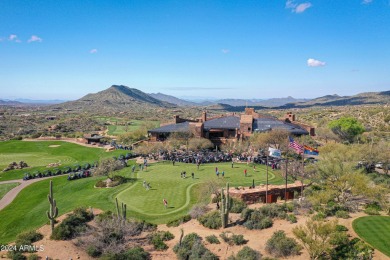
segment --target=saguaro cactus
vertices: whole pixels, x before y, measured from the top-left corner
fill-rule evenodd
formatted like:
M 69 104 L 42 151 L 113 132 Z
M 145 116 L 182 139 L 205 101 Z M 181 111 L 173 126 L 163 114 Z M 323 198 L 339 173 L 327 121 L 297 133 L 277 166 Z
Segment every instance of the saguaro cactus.
M 117 215 L 119 219 L 127 220 L 126 219 L 126 203 L 125 205 L 122 201 L 121 206 L 121 208 L 119 208 L 118 200 L 116 197 L 116 201 Z
M 222 187 L 221 196 L 221 213 L 222 227 L 224 228 L 226 227 L 228 223 L 228 219 L 230 211 L 231 205 L 230 206 L 229 188 L 229 183 L 226 184 L 226 190 L 227 190 L 226 195 L 225 197 L 224 190 Z
M 51 224 L 51 227 L 52 233 L 54 229 L 55 219 L 58 215 L 58 209 L 56 205 L 56 201 L 53 197 L 53 194 L 52 181 L 50 181 L 50 186 L 49 191 L 48 198 L 50 205 L 49 211 L 47 211 L 47 215 L 49 219 Z

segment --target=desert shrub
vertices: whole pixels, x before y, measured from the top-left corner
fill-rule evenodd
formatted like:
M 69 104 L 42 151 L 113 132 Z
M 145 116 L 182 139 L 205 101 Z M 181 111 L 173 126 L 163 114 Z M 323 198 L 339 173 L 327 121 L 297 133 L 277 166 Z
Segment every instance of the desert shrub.
M 139 230 L 146 232 L 149 232 L 157 230 L 157 225 L 153 223 L 147 222 L 143 220 L 144 221 L 138 222 L 134 222 L 138 224 Z
M 100 219 L 98 218 L 96 222 L 96 226 L 92 229 L 87 229 L 83 237 L 80 238 L 79 246 L 83 247 L 86 251 L 91 246 L 96 248 L 96 250 L 90 249 L 93 254 L 101 252 L 103 259 L 118 259 L 114 257 L 119 257 L 119 259 L 127 259 L 125 256 L 127 255 L 129 243 L 131 245 L 138 244 L 135 237 L 142 233 L 140 232 L 146 231 L 155 230 L 155 225 L 150 225 L 146 222 L 136 221 L 131 219 L 124 221 L 111 214 L 107 214 L 106 216 Z M 152 237 L 148 237 L 158 249 L 162 249 L 167 246 L 162 242 L 163 238 L 167 240 L 173 235 L 165 232 L 159 232 L 157 237 L 156 235 L 153 240 Z
M 190 233 L 184 237 L 181 244 L 177 243 L 173 249 L 173 250 L 176 254 L 177 258 L 180 260 L 195 259 L 199 259 L 216 260 L 219 258 L 206 248 L 204 246 L 201 241 L 201 237 L 200 237 L 195 233 Z
M 324 220 L 326 217 L 326 216 L 323 212 L 319 212 L 311 218 L 316 221 Z
M 104 188 L 107 186 L 106 182 L 102 180 L 100 180 L 96 182 L 95 187 Z
M 289 238 L 286 236 L 284 231 L 276 231 L 272 236 L 266 243 L 266 248 L 265 248 L 267 252 L 276 257 L 285 257 L 293 255 L 297 255 L 302 248 L 296 241 L 295 239 L 291 238 Z
M 168 231 L 161 231 L 160 234 L 161 232 L 161 236 L 163 240 L 164 241 L 168 241 L 174 239 L 175 236 L 170 232 Z
M 164 241 L 168 241 L 174 238 L 174 236 L 171 232 L 167 231 L 158 231 L 160 232 L 155 232 L 147 236 L 149 243 L 151 243 L 154 247 L 154 249 L 160 251 L 168 249 L 168 247 L 164 242 Z
M 262 259 L 261 256 L 261 254 L 257 251 L 247 246 L 244 246 L 237 254 L 236 256 L 232 255 L 233 256 L 228 257 L 228 260 L 258 260 Z
M 231 238 L 231 239 L 233 242 L 233 244 L 238 245 L 242 245 L 247 243 L 247 240 L 245 240 L 243 235 L 239 235 L 233 234 Z
M 374 208 L 368 207 L 370 208 L 366 208 L 364 211 L 364 213 L 368 214 L 369 215 L 378 215 L 380 214 L 378 210 Z
M 283 205 L 286 211 L 289 212 L 293 212 L 295 208 L 295 206 L 293 202 L 288 202 L 290 203 L 287 203 Z
M 273 224 L 273 222 L 271 218 L 263 215 L 260 211 L 256 210 L 255 210 L 251 212 L 251 213 L 247 218 L 247 219 L 243 224 L 246 228 L 251 229 L 263 229 L 271 227 Z
M 375 203 L 370 203 L 366 205 L 364 212 L 369 215 L 377 215 L 381 214 L 378 212 L 382 209 L 381 208 L 379 204 L 374 202 Z
M 22 253 L 29 252 L 36 252 L 35 248 L 32 245 L 32 243 L 36 242 L 42 239 L 43 235 L 39 233 L 34 230 L 30 231 L 29 231 L 21 233 L 16 237 L 15 245 L 16 249 L 15 251 L 11 250 L 12 251 L 8 251 L 7 256 L 12 259 L 26 259 L 26 257 L 22 255 Z
M 336 225 L 336 231 L 340 232 L 347 231 L 348 231 L 348 228 L 346 226 L 342 225 Z
M 111 254 L 107 254 L 100 258 L 100 259 L 105 260 L 130 260 L 128 259 L 135 260 L 146 260 L 150 259 L 150 254 L 143 249 L 144 248 L 138 246 L 121 253 Z
M 86 251 L 89 256 L 94 257 L 99 257 L 102 253 L 96 246 L 92 245 L 91 245 L 89 246 L 88 246 Z
M 25 260 L 28 258 L 21 253 L 23 252 L 17 251 L 9 251 L 7 252 L 7 256 L 9 259 L 16 260 Z
M 273 203 L 272 204 L 268 204 L 260 208 L 259 209 L 260 213 L 265 216 L 272 218 L 277 218 L 284 219 L 286 216 L 286 208 L 282 205 L 281 205 Z
M 78 207 L 73 210 L 73 214 L 79 216 L 87 222 L 91 221 L 94 217 L 93 213 L 90 211 L 85 207 Z
M 190 211 L 189 215 L 190 215 L 192 219 L 196 219 L 207 213 L 209 210 L 207 206 L 208 205 L 200 204 L 195 204 Z
M 113 216 L 113 215 L 112 211 L 105 211 L 103 212 L 98 215 L 97 214 L 96 221 L 98 221 L 98 222 L 106 219 L 114 217 Z
M 217 211 L 212 211 L 198 218 L 198 221 L 204 226 L 211 229 L 217 229 L 221 228 L 222 224 L 221 216 L 219 211 L 215 210 Z
M 179 218 L 168 222 L 167 225 L 169 227 L 176 227 L 191 220 L 191 216 L 189 215 L 185 215 Z
M 347 239 L 342 243 L 334 248 L 330 253 L 331 260 L 332 259 L 356 259 L 367 260 L 372 259 L 372 254 L 373 256 L 374 249 L 371 247 L 366 243 L 358 238 L 355 238 L 351 240 Z
M 30 254 L 27 258 L 27 260 L 37 260 L 41 259 L 38 255 L 34 254 Z
M 232 233 L 228 231 L 225 231 L 221 233 L 220 236 L 224 242 L 228 243 L 230 245 L 240 245 L 248 243 L 246 242 L 248 241 L 244 239 L 243 235 L 237 235 Z
M 293 214 L 287 214 L 286 220 L 287 220 L 291 223 L 297 223 L 297 219 L 295 215 Z
M 338 219 L 339 218 L 348 219 L 350 217 L 348 212 L 343 210 L 340 210 L 336 212 L 335 215 Z
M 43 235 L 39 233 L 34 230 L 32 231 L 30 231 L 22 233 L 18 235 L 16 240 L 16 244 L 29 245 L 42 239 L 43 237 Z
M 66 240 L 70 239 L 74 237 L 78 234 L 84 231 L 85 231 L 87 222 L 93 219 L 93 215 L 90 211 L 89 213 L 85 208 L 79 207 L 81 208 L 76 208 L 73 213 L 68 215 L 59 225 L 55 227 L 51 236 L 52 239 L 57 240 Z
M 149 242 L 153 245 L 155 250 L 160 251 L 167 250 L 168 248 L 168 247 L 164 242 L 161 237 L 162 236 L 157 235 L 153 235 L 150 239 Z
M 247 206 L 245 202 L 243 200 L 235 198 L 232 198 L 231 201 L 231 206 L 232 204 L 230 211 L 232 213 L 241 213 Z
M 254 209 L 246 208 L 241 212 L 241 217 L 245 222 L 248 218 L 249 220 L 249 218 L 254 211 Z
M 211 236 L 208 236 L 205 238 L 207 242 L 209 242 L 211 244 L 220 244 L 220 242 L 217 237 L 218 236 L 213 235 L 209 235 Z

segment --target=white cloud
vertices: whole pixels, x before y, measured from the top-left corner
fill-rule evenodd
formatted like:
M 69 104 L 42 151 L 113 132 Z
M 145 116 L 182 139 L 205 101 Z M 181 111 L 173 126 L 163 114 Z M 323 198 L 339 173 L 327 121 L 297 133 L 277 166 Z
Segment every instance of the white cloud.
M 325 66 L 326 64 L 325 62 L 321 61 L 311 58 L 310 57 L 307 61 L 307 65 L 310 67 L 318 67 Z
M 298 13 L 302 13 L 309 8 L 313 6 L 312 5 L 310 2 L 307 2 L 299 4 L 294 1 L 295 0 L 287 0 L 285 6 L 286 9 L 291 9 L 292 12 Z
M 373 2 L 373 0 L 363 0 L 362 3 L 363 4 L 369 4 Z
M 35 35 L 32 35 L 28 41 L 26 41 L 30 43 L 31 42 L 42 42 L 43 41 L 42 38 L 39 37 Z
M 297 13 L 301 13 L 304 12 L 304 11 L 312 6 L 312 4 L 308 2 L 307 3 L 303 3 L 298 5 L 295 9 L 296 14 Z
M 286 2 L 285 8 L 288 9 L 292 9 L 296 7 L 297 5 L 293 2 L 295 1 L 289 0 Z
M 91 49 L 89 52 L 92 54 L 97 53 L 99 51 L 96 49 Z
M 16 41 L 17 39 L 17 35 L 13 34 L 11 34 L 10 36 L 9 34 L 8 40 L 11 41 Z
M 224 54 L 226 54 L 230 52 L 230 50 L 228 49 L 223 49 L 220 51 Z

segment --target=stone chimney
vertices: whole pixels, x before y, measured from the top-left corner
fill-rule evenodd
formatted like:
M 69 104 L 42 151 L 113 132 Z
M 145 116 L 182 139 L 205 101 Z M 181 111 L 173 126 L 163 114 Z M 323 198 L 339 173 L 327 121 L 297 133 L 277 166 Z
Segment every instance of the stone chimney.
M 287 112 L 285 116 L 285 121 L 290 122 L 294 122 L 296 120 L 295 116 L 296 115 L 291 112 Z
M 202 122 L 206 122 L 207 120 L 207 113 L 208 112 L 204 111 L 202 113 Z
M 180 117 L 179 119 L 179 115 L 174 115 L 174 122 L 175 124 L 179 123 Z

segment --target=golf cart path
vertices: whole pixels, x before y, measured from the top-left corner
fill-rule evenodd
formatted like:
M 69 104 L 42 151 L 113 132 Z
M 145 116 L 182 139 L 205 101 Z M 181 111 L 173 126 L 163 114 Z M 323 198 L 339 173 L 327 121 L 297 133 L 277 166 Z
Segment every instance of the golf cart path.
M 0 198 L 0 210 L 1 210 L 11 203 L 15 198 L 21 190 L 22 190 L 29 185 L 36 182 L 55 177 L 64 176 L 62 175 L 58 175 L 56 176 L 52 176 L 43 178 L 33 179 L 25 181 L 21 180 L 22 179 L 17 180 L 1 181 L 0 184 L 17 183 L 19 183 L 19 185 L 10 190 L 8 193 L 7 192 L 1 200 Z

